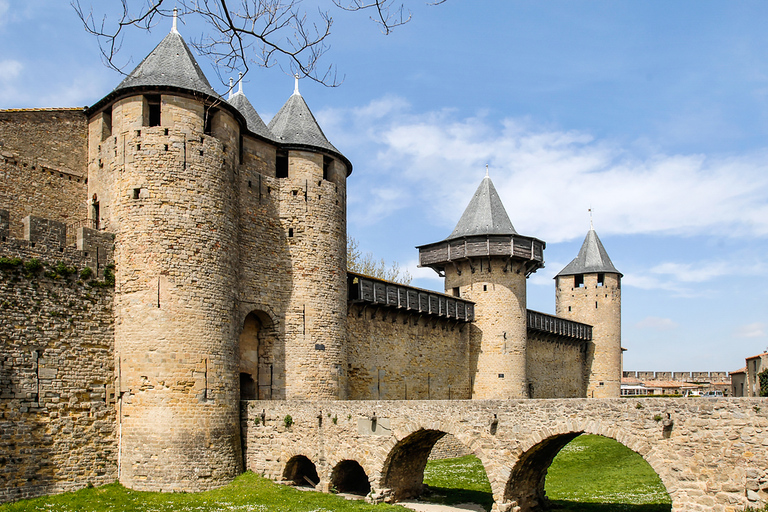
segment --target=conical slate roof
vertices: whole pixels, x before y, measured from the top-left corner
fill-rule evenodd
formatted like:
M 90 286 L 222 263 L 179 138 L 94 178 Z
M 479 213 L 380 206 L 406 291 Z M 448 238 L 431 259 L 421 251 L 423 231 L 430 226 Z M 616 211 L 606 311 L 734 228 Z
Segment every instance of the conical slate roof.
M 270 140 L 274 140 L 275 136 L 271 133 L 255 109 L 242 91 L 238 91 L 228 99 L 228 103 L 235 107 L 246 119 L 248 130 L 255 134 Z
M 339 151 L 328 141 L 303 98 L 296 90 L 270 122 L 268 128 L 274 134 L 275 140 L 284 144 L 291 144 L 314 147 L 327 150 L 340 155 Z
M 446 241 L 467 236 L 488 235 L 513 235 L 517 233 L 511 222 L 499 196 L 490 178 L 486 176 L 482 181 L 453 231 Z
M 214 97 L 220 96 L 213 90 L 184 40 L 178 32 L 172 30 L 155 48 L 116 88 L 113 93 L 129 88 L 158 86 L 167 87 L 175 87 L 202 93 Z
M 557 274 L 557 276 L 574 275 L 592 273 L 612 273 L 621 274 L 614 266 L 594 229 L 591 227 L 576 258 L 569 263 L 566 267 Z

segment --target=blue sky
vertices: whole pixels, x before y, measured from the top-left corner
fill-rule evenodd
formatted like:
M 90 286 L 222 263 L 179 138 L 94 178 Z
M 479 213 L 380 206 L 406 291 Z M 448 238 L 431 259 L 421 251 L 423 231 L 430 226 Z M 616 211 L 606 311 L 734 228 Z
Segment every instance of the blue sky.
M 364 250 L 411 269 L 417 286 L 441 290 L 443 284 L 431 270 L 417 269 L 415 246 L 443 239 L 450 233 L 485 172 L 486 164 L 517 231 L 547 241 L 546 266 L 529 280 L 529 308 L 554 312 L 554 275 L 575 256 L 589 227 L 589 207 L 593 209 L 595 227 L 617 268 L 623 272 L 623 345 L 627 348 L 625 370 L 732 371 L 744 365 L 744 358 L 768 349 L 768 30 L 768 1 L 646 1 L 642 2 L 450 0 L 439 7 L 412 1 L 413 21 L 386 37 L 364 15 L 332 11 L 335 21 L 325 64 L 335 64 L 344 81 L 339 88 L 326 88 L 303 79 L 300 89 L 330 139 L 356 167 L 349 181 L 348 230 Z M 61 0 L 0 0 L 0 108 L 81 106 L 93 104 L 118 84 L 122 77 L 102 65 L 96 41 L 84 32 L 68 1 Z M 267 122 L 293 91 L 293 79 L 278 67 L 254 70 L 245 78 L 244 91 Z M 128 33 L 121 54 L 130 71 L 171 28 L 162 24 L 150 33 Z M 183 19 L 179 30 L 188 41 L 199 36 L 205 27 Z M 215 89 L 225 92 L 209 62 L 201 56 L 200 63 Z M 310 11 L 324 0 L 307 1 Z

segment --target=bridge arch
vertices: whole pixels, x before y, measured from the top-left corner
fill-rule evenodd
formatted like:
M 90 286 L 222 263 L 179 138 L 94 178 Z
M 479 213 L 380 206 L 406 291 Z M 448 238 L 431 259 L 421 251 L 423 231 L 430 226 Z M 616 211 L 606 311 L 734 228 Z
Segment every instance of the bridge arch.
M 305 487 L 310 486 L 314 488 L 321 482 L 315 465 L 306 455 L 295 455 L 289 459 L 284 468 L 282 477 L 283 481 L 291 481 L 296 487 Z
M 419 496 L 423 490 L 423 481 L 424 471 L 430 454 L 435 444 L 447 434 L 451 434 L 479 458 L 487 472 L 490 465 L 481 448 L 481 439 L 468 433 L 449 420 L 426 425 L 419 425 L 413 424 L 397 433 L 396 438 L 388 447 L 388 452 L 382 463 L 380 475 L 380 487 L 390 490 L 392 498 L 396 501 Z
M 355 460 L 349 459 L 345 459 L 336 464 L 331 472 L 330 481 L 331 487 L 342 493 L 354 494 L 361 496 L 366 496 L 371 490 L 370 480 L 368 475 L 362 465 Z
M 677 488 L 670 480 L 668 469 L 661 464 L 661 459 L 652 456 L 652 448 L 646 441 L 626 431 L 594 421 L 583 422 L 585 423 L 550 426 L 536 431 L 521 441 L 515 460 L 504 487 L 502 503 L 514 504 L 520 507 L 520 512 L 531 512 L 546 509 L 545 483 L 547 472 L 555 457 L 567 444 L 582 434 L 593 434 L 613 439 L 641 455 L 658 476 L 674 503 L 674 495 L 668 490 Z

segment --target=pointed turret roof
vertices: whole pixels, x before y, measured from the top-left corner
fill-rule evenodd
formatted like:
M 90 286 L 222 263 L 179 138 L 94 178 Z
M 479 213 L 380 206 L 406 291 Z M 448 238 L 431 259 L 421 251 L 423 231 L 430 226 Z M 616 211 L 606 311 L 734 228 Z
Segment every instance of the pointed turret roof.
M 347 176 L 352 172 L 352 163 L 336 149 L 327 139 L 307 104 L 299 92 L 297 76 L 294 92 L 269 123 L 268 127 L 277 142 L 290 146 L 308 147 L 325 150 L 338 156 L 347 166 Z
M 295 91 L 269 123 L 268 127 L 280 143 L 310 146 L 331 151 L 335 153 L 339 153 L 337 149 L 328 141 L 305 101 L 299 92 L 297 87 Z
M 231 95 L 227 101 L 239 111 L 246 119 L 248 130 L 255 134 L 273 141 L 275 137 L 263 121 L 255 109 L 242 91 L 242 76 L 241 76 L 238 90 L 235 94 Z
M 214 97 L 218 97 L 217 93 L 213 90 L 186 43 L 177 31 L 172 30 L 138 66 L 117 86 L 113 92 L 117 92 L 126 89 L 140 87 L 175 87 L 205 94 Z
M 591 227 L 576 258 L 569 263 L 566 267 L 556 275 L 560 276 L 593 273 L 614 273 L 622 275 L 615 267 L 611 261 L 595 230 Z
M 489 176 L 487 174 L 479 186 L 452 233 L 446 240 L 450 240 L 467 236 L 488 235 L 513 235 L 517 233 Z

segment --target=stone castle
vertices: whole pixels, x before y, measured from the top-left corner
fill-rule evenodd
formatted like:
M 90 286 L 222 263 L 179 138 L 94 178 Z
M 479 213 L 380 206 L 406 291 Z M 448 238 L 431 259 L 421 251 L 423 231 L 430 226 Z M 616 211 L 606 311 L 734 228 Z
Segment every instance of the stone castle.
M 244 450 L 241 440 L 241 400 L 440 400 L 619 397 L 621 377 L 621 277 L 592 228 L 576 258 L 556 276 L 556 316 L 526 309 L 526 278 L 544 265 L 545 242 L 516 232 L 489 177 L 483 179 L 453 232 L 444 240 L 418 247 L 420 263 L 445 277 L 445 294 L 424 290 L 349 272 L 346 268 L 346 184 L 353 166 L 326 138 L 297 88 L 267 126 L 240 89 L 225 99 L 213 90 L 180 34 L 174 29 L 113 91 L 87 109 L 0 110 L 0 310 L 0 502 L 116 480 L 136 490 L 197 491 L 224 485 L 243 470 Z

